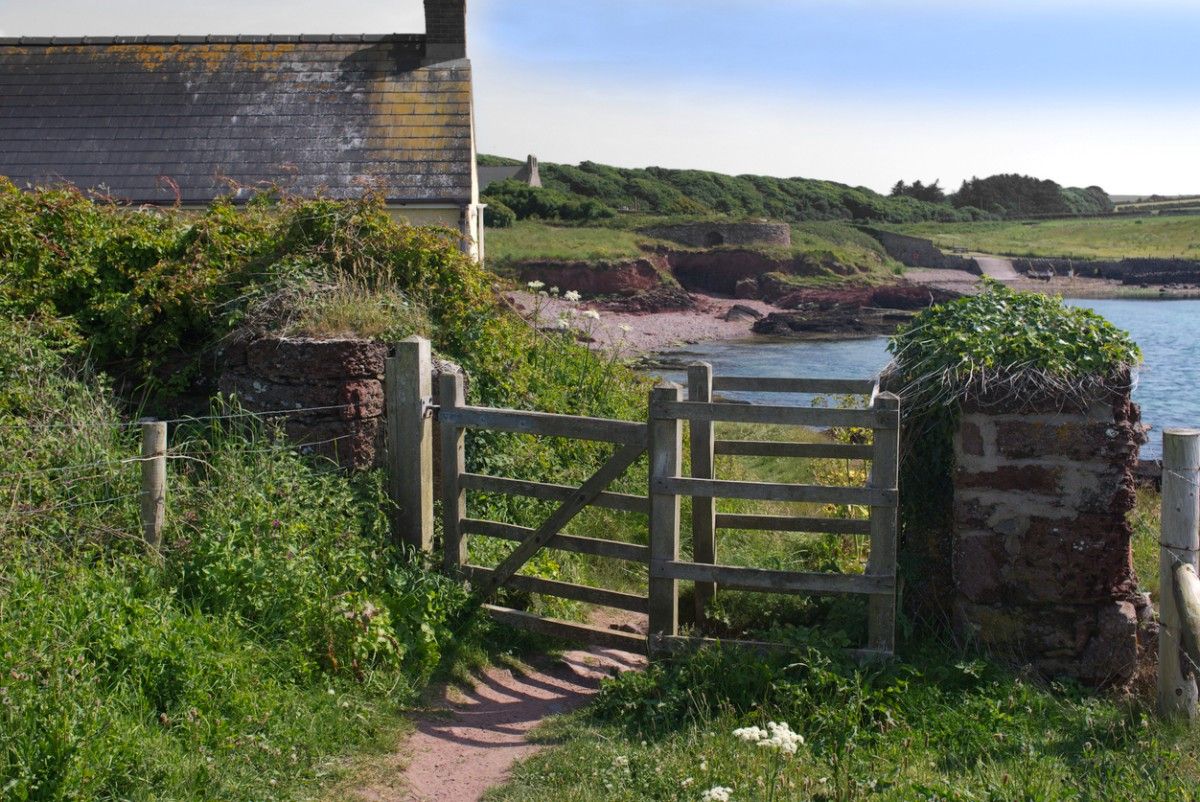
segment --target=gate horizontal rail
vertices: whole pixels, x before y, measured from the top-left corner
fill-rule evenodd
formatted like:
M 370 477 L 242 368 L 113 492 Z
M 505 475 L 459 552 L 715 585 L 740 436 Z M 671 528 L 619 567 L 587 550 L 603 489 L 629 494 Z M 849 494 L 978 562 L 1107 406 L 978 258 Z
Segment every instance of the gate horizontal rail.
M 460 483 L 463 488 L 469 490 L 528 497 L 548 501 L 564 501 L 577 492 L 579 488 L 572 486 L 513 479 L 473 473 L 465 473 L 460 476 Z M 647 497 L 604 491 L 592 501 L 591 506 L 634 513 L 649 514 L 649 501 Z
M 890 418 L 874 409 L 837 409 L 682 401 L 663 401 L 652 405 L 651 416 L 658 418 L 685 419 L 694 422 L 733 422 L 823 427 L 851 427 L 885 429 L 891 426 Z
M 480 428 L 494 431 L 544 436 L 550 436 L 628 444 L 645 443 L 646 424 L 634 422 L 537 412 L 467 406 L 461 406 L 443 410 L 439 413 L 439 421 L 444 425 L 463 428 Z
M 782 593 L 798 593 L 826 595 L 847 594 L 863 594 L 867 595 L 893 593 L 895 586 L 895 577 L 813 572 L 802 572 L 673 561 L 651 563 L 651 576 L 663 578 L 704 582 L 713 582 L 730 589 Z
M 712 389 L 716 391 L 770 392 L 781 393 L 865 395 L 872 396 L 877 392 L 878 382 L 873 379 L 852 379 L 838 378 L 828 379 L 759 377 L 712 376 Z
M 824 533 L 851 535 L 866 535 L 870 533 L 870 520 L 859 519 L 818 517 L 797 517 L 766 515 L 717 513 L 715 517 L 716 528 L 789 532 Z
M 657 477 L 652 480 L 652 489 L 656 492 L 716 498 L 843 505 L 883 506 L 896 504 L 897 492 L 890 488 L 869 487 L 782 484 L 694 478 L 690 477 Z
M 713 442 L 715 454 L 736 456 L 801 458 L 872 460 L 874 452 L 873 446 L 865 445 L 830 443 L 787 443 L 760 441 L 726 440 L 718 439 Z

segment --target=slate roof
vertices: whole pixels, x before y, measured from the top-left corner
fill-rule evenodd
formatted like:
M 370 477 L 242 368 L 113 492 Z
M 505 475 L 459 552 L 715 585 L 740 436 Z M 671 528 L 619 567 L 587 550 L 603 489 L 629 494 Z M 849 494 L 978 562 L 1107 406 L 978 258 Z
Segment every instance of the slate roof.
M 68 182 L 135 202 L 172 203 L 177 188 L 183 203 L 203 203 L 232 190 L 274 181 L 294 194 L 341 198 L 360 196 L 366 184 L 379 187 L 391 202 L 471 203 L 473 169 L 471 67 L 466 59 L 423 66 L 425 36 L 396 34 L 380 36 L 347 36 L 39 38 L 0 39 L 0 171 L 20 186 Z

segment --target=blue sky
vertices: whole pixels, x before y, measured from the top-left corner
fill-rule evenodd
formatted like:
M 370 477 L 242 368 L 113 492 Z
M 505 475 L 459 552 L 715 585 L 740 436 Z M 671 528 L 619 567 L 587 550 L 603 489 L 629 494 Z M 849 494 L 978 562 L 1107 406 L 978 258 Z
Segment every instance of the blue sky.
M 588 159 L 632 166 L 657 165 L 827 178 L 885 189 L 898 178 L 940 179 L 951 188 L 968 176 L 1009 170 L 1034 174 L 1069 184 L 1098 183 L 1113 193 L 1200 193 L 1200 61 L 1193 56 L 1200 41 L 1200 3 L 1180 0 L 959 0 L 469 0 L 481 151 L 572 162 Z M 185 4 L 143 0 L 0 0 L 0 33 L 21 34 L 386 32 L 422 30 L 420 0 L 191 0 Z

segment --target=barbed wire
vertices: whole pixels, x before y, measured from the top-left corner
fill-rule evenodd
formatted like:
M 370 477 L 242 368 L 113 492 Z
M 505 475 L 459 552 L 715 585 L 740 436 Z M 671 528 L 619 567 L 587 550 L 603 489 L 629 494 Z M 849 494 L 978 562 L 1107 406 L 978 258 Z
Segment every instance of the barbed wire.
M 262 411 L 244 411 L 219 415 L 187 416 L 161 420 L 153 419 L 98 424 L 94 421 L 69 423 L 43 422 L 0 423 L 0 429 L 75 429 L 99 426 L 110 429 L 127 429 L 137 427 L 146 422 L 173 424 L 225 420 L 249 417 L 285 417 L 295 415 L 326 411 L 349 409 L 356 408 L 358 404 L 349 403 L 343 404 Z
M 298 443 L 281 440 L 268 448 L 196 451 L 192 450 L 169 451 L 161 455 L 132 457 L 116 460 L 110 460 L 6 473 L 0 471 L 0 481 L 9 480 L 14 481 L 27 478 L 102 467 L 122 466 L 154 461 L 160 457 L 170 460 L 193 461 L 208 464 L 201 458 L 228 454 L 260 454 L 276 452 L 286 452 L 327 445 L 356 437 L 355 432 L 317 441 Z M 68 477 L 68 481 L 75 483 L 92 478 L 102 478 L 114 474 L 95 474 L 89 477 Z

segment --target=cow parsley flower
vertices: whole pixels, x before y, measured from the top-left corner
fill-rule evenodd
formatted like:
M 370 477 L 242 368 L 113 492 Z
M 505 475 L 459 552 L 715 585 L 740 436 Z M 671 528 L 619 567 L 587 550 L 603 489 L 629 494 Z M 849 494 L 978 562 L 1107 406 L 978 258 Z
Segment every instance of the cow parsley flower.
M 581 300 L 581 296 L 579 292 L 574 290 L 569 290 L 564 293 L 563 297 L 565 301 L 572 302 L 577 302 Z
M 721 786 L 714 786 L 701 794 L 701 802 L 729 802 L 733 789 L 729 787 Z
M 537 280 L 528 282 L 527 287 L 531 290 L 536 291 L 540 290 L 546 286 L 543 282 Z
M 585 310 L 581 315 L 592 320 L 600 320 L 600 313 L 594 310 Z
M 804 744 L 804 738 L 793 731 L 787 723 L 768 722 L 766 729 L 754 726 L 737 729 L 733 731 L 733 735 L 740 739 L 767 749 L 774 749 L 789 755 L 795 754 L 800 746 Z

